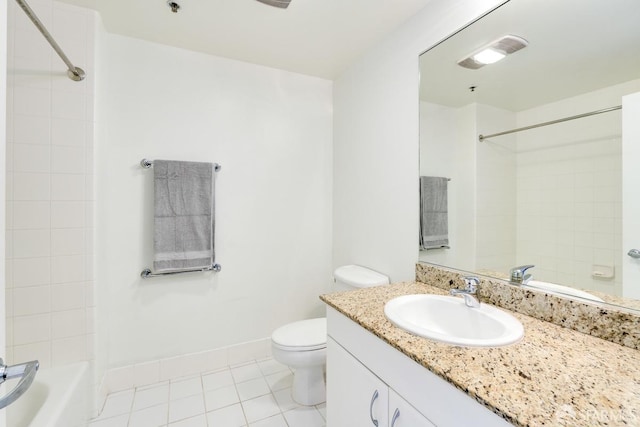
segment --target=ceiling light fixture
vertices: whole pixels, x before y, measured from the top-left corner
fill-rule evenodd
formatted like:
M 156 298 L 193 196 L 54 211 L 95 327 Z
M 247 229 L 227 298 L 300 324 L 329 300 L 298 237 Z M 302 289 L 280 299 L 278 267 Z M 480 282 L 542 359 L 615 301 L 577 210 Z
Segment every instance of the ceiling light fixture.
M 520 37 L 512 35 L 506 35 L 486 45 L 464 58 L 457 62 L 460 66 L 471 69 L 479 69 L 485 65 L 494 63 L 519 50 L 527 46 L 528 45 L 528 41 Z
M 256 0 L 258 1 L 265 4 L 276 7 L 286 9 L 289 5 L 291 0 Z

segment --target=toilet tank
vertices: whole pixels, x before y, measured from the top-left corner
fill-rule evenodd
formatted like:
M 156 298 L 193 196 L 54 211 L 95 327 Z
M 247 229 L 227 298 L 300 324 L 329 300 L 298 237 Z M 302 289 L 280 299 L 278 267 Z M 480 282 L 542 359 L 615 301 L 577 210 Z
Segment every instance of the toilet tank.
M 387 276 L 362 266 L 354 265 L 346 265 L 337 268 L 334 272 L 335 291 L 340 291 L 353 290 L 359 288 L 364 288 L 389 284 L 389 277 Z

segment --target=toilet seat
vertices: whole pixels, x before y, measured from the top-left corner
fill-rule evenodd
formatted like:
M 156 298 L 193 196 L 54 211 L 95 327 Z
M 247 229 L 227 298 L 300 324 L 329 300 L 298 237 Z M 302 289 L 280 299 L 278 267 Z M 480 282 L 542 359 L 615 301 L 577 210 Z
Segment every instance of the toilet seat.
M 312 319 L 294 322 L 283 326 L 275 330 L 272 334 L 272 344 L 276 347 L 284 351 L 309 351 L 318 350 L 326 348 L 327 337 L 326 328 L 326 318 Z

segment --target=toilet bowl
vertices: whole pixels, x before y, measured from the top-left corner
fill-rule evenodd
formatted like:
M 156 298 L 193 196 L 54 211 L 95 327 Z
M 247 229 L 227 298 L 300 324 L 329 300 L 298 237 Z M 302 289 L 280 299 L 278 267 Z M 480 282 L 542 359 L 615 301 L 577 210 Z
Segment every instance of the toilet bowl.
M 295 402 L 308 406 L 320 404 L 326 400 L 326 391 L 324 373 L 324 367 L 326 363 L 326 318 L 317 318 L 289 323 L 275 330 L 272 334 L 272 355 L 275 360 L 294 369 L 294 376 L 292 388 L 292 397 Z M 390 280 L 387 276 L 357 265 L 348 265 L 337 268 L 334 273 L 336 289 L 340 291 L 388 284 Z
M 324 377 L 324 367 L 326 360 L 326 318 L 317 318 L 290 323 L 275 330 L 272 335 L 272 355 L 275 360 L 291 367 L 295 370 L 292 388 L 292 399 L 300 404 L 309 406 L 324 403 L 326 393 Z

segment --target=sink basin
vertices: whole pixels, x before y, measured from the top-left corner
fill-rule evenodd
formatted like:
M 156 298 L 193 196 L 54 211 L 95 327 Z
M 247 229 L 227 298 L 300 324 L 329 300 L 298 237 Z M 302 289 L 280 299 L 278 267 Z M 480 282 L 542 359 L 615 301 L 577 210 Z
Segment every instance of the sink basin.
M 509 345 L 518 342 L 522 337 L 524 332 L 522 324 L 513 316 L 501 310 L 486 304 L 482 304 L 477 308 L 471 308 L 466 306 L 462 298 L 427 294 L 404 295 L 390 300 L 385 306 L 384 311 L 387 318 L 396 326 L 416 335 L 437 341 L 460 346 L 481 347 L 493 347 Z
M 594 301 L 601 302 L 605 302 L 600 298 L 595 296 L 587 292 L 576 289 L 570 287 L 542 281 L 531 280 L 522 286 L 545 291 L 552 294 L 563 296 L 572 296 L 587 299 Z

